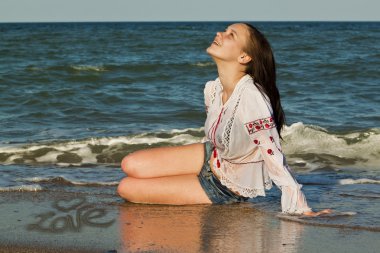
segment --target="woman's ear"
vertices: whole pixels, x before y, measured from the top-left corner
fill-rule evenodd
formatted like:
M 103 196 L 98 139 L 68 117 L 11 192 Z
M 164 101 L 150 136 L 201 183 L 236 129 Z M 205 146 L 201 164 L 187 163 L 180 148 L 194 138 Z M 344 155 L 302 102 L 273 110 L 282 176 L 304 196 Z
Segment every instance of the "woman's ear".
M 238 62 L 242 64 L 246 64 L 250 62 L 252 59 L 250 56 L 244 53 L 245 54 L 240 55 L 238 58 Z

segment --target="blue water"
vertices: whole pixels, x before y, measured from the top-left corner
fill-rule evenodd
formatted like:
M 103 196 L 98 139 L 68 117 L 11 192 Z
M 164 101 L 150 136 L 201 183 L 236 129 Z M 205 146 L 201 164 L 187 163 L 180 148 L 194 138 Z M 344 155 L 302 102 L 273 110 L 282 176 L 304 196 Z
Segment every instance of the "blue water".
M 179 145 L 197 142 L 204 136 L 203 127 L 205 119 L 203 89 L 206 82 L 217 77 L 216 67 L 205 51 L 218 31 L 224 30 L 231 22 L 149 23 L 56 23 L 0 24 L 0 151 L 1 191 L 59 190 L 68 191 L 114 193 L 118 182 L 124 175 L 119 168 L 120 160 L 132 151 L 158 146 Z M 317 209 L 330 207 L 342 211 L 356 211 L 355 218 L 342 221 L 356 226 L 379 227 L 380 195 L 380 84 L 380 22 L 251 22 L 266 35 L 272 46 L 277 64 L 277 80 L 287 120 L 283 148 L 290 166 L 294 169 L 312 206 Z M 257 204 L 279 208 L 278 192 L 274 191 L 274 200 L 267 203 L 270 196 Z

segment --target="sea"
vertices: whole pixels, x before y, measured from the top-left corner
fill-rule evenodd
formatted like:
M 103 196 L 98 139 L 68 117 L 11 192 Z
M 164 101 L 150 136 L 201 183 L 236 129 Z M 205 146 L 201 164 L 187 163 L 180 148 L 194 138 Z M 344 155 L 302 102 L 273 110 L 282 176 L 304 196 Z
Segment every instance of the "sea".
M 183 145 L 200 142 L 204 134 L 205 111 L 203 91 L 205 83 L 218 77 L 216 66 L 206 51 L 218 31 L 222 31 L 232 22 L 88 22 L 40 23 L 0 23 L 0 195 L 14 191 L 35 192 L 50 191 L 116 195 L 117 184 L 127 175 L 120 168 L 121 159 L 133 151 L 155 147 Z M 318 225 L 380 231 L 380 22 L 252 22 L 267 38 L 271 44 L 276 61 L 277 83 L 286 117 L 282 146 L 288 162 L 303 190 L 311 207 L 316 211 L 331 207 L 335 213 L 311 219 Z M 254 207 L 269 212 L 280 213 L 280 190 L 274 186 L 265 196 L 250 200 Z

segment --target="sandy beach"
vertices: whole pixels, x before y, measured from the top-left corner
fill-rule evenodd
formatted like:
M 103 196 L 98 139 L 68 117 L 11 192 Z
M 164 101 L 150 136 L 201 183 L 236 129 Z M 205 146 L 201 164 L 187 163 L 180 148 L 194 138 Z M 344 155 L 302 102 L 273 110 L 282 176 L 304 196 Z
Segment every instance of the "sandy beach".
M 2 217 L 0 221 L 0 252 L 165 252 L 374 252 L 380 245 L 378 239 L 380 232 L 307 225 L 296 222 L 283 220 L 256 210 L 253 203 L 239 203 L 228 205 L 185 205 L 181 206 L 138 204 L 126 202 L 115 195 L 90 195 L 74 193 L 50 192 L 8 192 L 0 194 L 0 206 Z

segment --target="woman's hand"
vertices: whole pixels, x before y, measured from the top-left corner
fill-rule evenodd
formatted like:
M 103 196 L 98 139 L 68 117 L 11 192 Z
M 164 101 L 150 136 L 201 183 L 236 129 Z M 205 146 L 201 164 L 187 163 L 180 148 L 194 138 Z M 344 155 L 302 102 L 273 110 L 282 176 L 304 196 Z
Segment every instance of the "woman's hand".
M 317 212 L 310 211 L 306 212 L 305 211 L 302 215 L 311 217 L 315 217 L 322 214 L 328 214 L 333 212 L 333 210 L 331 209 L 324 209 L 324 210 Z

